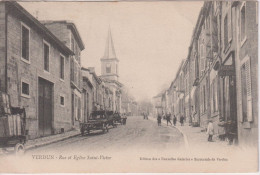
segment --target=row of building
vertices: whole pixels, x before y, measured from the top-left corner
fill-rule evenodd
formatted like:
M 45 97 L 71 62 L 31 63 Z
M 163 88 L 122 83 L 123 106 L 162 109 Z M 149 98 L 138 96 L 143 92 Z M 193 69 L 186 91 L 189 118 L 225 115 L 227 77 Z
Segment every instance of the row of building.
M 16 2 L 6 1 L 0 3 L 0 91 L 9 93 L 11 105 L 17 107 L 24 107 L 26 111 L 26 127 L 30 139 L 65 132 L 78 127 L 80 122 L 86 121 L 93 110 L 110 110 L 116 112 L 125 112 L 129 113 L 131 109 L 123 107 L 121 104 L 137 106 L 133 99 L 122 104 L 121 98 L 123 86 L 118 80 L 118 60 L 116 56 L 110 30 L 109 30 L 106 46 L 106 50 L 104 56 L 101 60 L 102 71 L 101 76 L 97 76 L 94 68 L 83 68 L 82 61 L 81 52 L 86 48 L 74 23 L 69 21 L 39 21 Z
M 178 117 L 184 116 L 187 122 L 195 126 L 206 127 L 209 120 L 213 121 L 215 133 L 223 138 L 227 136 L 235 142 L 244 145 L 258 145 L 258 43 L 258 3 L 253 1 L 206 1 L 202 7 L 195 26 L 188 51 L 188 56 L 181 64 L 174 79 L 167 90 L 154 97 L 155 106 L 157 113 L 165 113 L 170 112 Z

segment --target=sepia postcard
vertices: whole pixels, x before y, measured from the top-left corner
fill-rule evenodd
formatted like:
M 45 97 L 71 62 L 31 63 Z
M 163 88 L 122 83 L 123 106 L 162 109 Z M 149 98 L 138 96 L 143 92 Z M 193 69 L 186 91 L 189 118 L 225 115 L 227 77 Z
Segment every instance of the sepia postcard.
M 259 171 L 258 80 L 258 1 L 161 1 L 0 1 L 0 173 L 255 173 Z

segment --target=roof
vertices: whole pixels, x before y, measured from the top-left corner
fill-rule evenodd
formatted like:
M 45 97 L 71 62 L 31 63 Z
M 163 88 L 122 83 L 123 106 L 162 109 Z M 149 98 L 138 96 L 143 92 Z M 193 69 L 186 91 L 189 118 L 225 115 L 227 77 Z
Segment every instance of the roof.
M 77 44 L 78 43 L 81 50 L 84 50 L 85 48 L 84 44 L 78 31 L 76 26 L 72 21 L 64 20 L 57 21 L 53 20 L 44 20 L 46 21 L 41 21 L 41 23 L 46 24 L 59 23 L 63 23 L 67 25 L 69 27 L 70 27 L 74 35 L 76 40 L 77 40 Z
M 179 67 L 174 80 L 172 81 L 171 85 L 173 85 L 178 77 L 181 70 L 182 70 L 182 66 L 183 66 L 185 60 L 182 60 L 182 61 Z
M 154 98 L 162 97 L 163 93 L 162 91 L 161 93 L 160 93 L 153 97 Z
M 119 87 L 123 87 L 123 84 L 118 81 L 114 80 L 111 80 L 104 78 L 103 79 L 101 75 L 100 77 L 102 80 L 103 81 L 107 83 L 114 83 L 118 85 Z
M 28 19 L 37 27 L 39 32 L 44 34 L 45 35 L 51 40 L 61 49 L 67 54 L 74 55 L 74 53 L 63 43 L 49 30 L 41 23 L 27 11 L 19 4 L 17 2 L 13 1 L 5 1 L 9 8 L 11 8 L 10 11 L 12 11 L 16 13 L 20 12 L 21 13 L 20 17 L 22 15 L 26 17 Z M 16 10 L 13 10 L 14 9 Z
M 109 27 L 107 39 L 106 44 L 105 51 L 104 55 L 102 59 L 117 59 L 117 56 L 116 55 L 114 46 L 112 36 L 110 27 Z

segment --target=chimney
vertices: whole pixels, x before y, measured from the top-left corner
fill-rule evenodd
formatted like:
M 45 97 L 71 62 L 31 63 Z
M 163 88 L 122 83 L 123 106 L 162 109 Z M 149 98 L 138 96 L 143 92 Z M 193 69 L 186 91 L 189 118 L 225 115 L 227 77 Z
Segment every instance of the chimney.
M 93 73 L 95 72 L 95 67 L 88 67 L 88 68 L 92 74 Z
M 35 14 L 35 17 L 38 21 L 39 15 L 39 11 L 37 10 L 33 13 Z

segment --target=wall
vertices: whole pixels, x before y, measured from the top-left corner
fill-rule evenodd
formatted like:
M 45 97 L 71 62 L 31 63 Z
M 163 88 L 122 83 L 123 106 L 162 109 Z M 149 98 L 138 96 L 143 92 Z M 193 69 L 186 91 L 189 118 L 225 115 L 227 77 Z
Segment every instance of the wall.
M 45 37 L 38 33 L 36 28 L 32 24 L 31 22 L 23 18 L 17 13 L 10 13 L 8 16 L 8 66 L 7 70 L 8 72 L 8 92 L 11 98 L 11 102 L 13 106 L 20 106 L 26 108 L 27 118 L 27 129 L 29 130 L 29 134 L 32 139 L 38 136 L 38 88 L 38 78 L 41 77 L 53 83 L 54 85 L 53 91 L 54 99 L 54 110 L 53 114 L 54 116 L 53 123 L 54 133 L 60 132 L 60 129 L 63 128 L 67 130 L 71 129 L 71 120 L 70 118 L 71 114 L 70 95 L 70 91 L 69 72 L 67 71 L 69 68 L 69 60 L 67 56 L 65 59 L 65 79 L 64 82 L 60 80 L 60 73 L 58 68 L 60 64 L 60 53 L 56 46 L 52 43 Z M 30 64 L 26 63 L 21 60 L 21 21 L 25 24 L 30 27 Z M 43 39 L 50 43 L 50 73 L 45 73 L 43 70 Z M 30 98 L 22 97 L 20 92 L 21 90 L 20 86 L 22 78 L 30 83 Z M 60 106 L 60 94 L 65 95 L 65 107 Z
M 6 40 L 5 27 L 6 23 L 5 18 L 5 3 L 1 2 L 3 3 L 0 2 L 0 91 L 6 92 L 4 91 L 6 90 L 5 83 L 5 79 L 6 75 L 5 71 L 6 59 L 6 49 L 5 44 Z
M 239 47 L 239 55 L 236 60 L 237 74 L 240 75 L 240 70 L 241 63 L 246 56 L 249 56 L 251 61 L 251 78 L 252 106 L 252 110 L 253 120 L 250 124 L 250 128 L 245 128 L 241 121 L 242 115 L 241 110 L 238 110 L 238 118 L 240 122 L 238 122 L 238 131 L 239 143 L 242 145 L 246 144 L 249 145 L 258 145 L 258 36 L 258 25 L 256 21 L 257 20 L 256 15 L 256 2 L 250 2 L 246 1 L 246 35 L 247 39 L 243 45 L 239 42 L 237 43 L 237 47 Z M 241 92 L 241 78 L 242 77 L 238 76 L 237 81 L 237 92 Z M 237 11 L 240 15 L 240 10 L 242 3 L 241 1 L 237 7 Z M 241 93 L 237 94 L 238 101 L 241 101 Z M 241 109 L 241 104 L 238 103 L 238 109 Z

